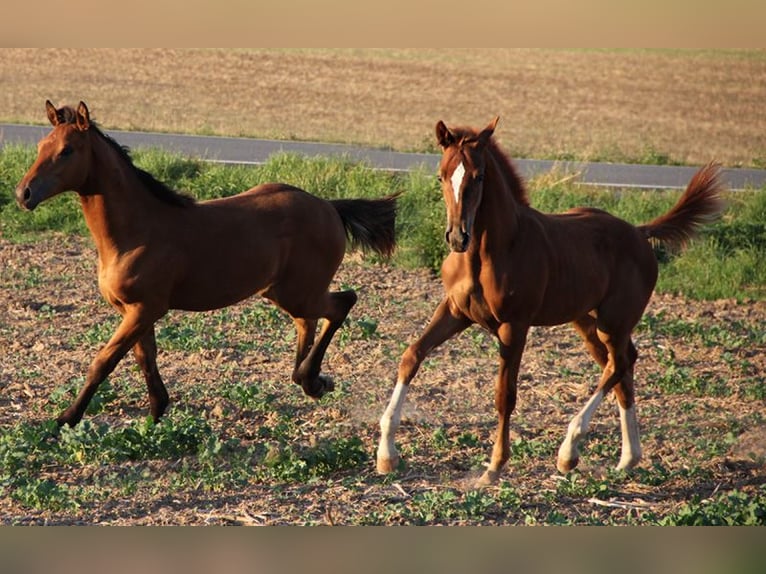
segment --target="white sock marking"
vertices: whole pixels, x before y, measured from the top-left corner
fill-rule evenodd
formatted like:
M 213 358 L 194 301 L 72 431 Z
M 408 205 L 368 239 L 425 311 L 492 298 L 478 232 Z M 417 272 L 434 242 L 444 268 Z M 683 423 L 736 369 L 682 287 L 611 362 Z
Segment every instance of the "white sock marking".
M 620 416 L 622 440 L 622 449 L 621 458 L 617 468 L 620 469 L 633 467 L 640 459 L 642 454 L 640 444 L 639 432 L 635 408 L 635 404 L 625 410 L 618 404 Z
M 570 461 L 578 458 L 578 444 L 587 433 L 593 415 L 603 399 L 603 392 L 600 390 L 593 394 L 581 411 L 572 419 L 569 425 L 567 434 L 559 449 L 559 459 Z
M 390 459 L 397 456 L 394 437 L 396 431 L 399 425 L 401 418 L 403 406 L 409 386 L 397 381 L 388 406 L 380 419 L 381 436 L 377 454 L 378 458 Z

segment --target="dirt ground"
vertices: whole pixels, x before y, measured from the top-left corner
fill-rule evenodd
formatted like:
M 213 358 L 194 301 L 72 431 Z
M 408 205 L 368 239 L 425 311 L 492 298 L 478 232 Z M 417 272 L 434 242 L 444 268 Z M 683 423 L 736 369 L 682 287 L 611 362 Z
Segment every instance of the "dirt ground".
M 360 437 L 371 456 L 366 464 L 336 478 L 306 483 L 268 483 L 253 481 L 235 490 L 171 489 L 166 481 L 181 461 L 157 460 L 46 469 L 47 474 L 70 485 L 88 485 L 107 472 L 141 472 L 147 483 L 131 495 L 120 495 L 67 512 L 30 509 L 7 497 L 0 501 L 1 522 L 88 524 L 354 524 L 379 515 L 383 524 L 404 521 L 386 510 L 428 493 L 469 492 L 476 473 L 475 460 L 489 457 L 494 421 L 492 383 L 497 366 L 492 340 L 473 329 L 436 350 L 415 379 L 397 440 L 407 465 L 393 480 L 376 476 L 373 465 L 379 417 L 389 397 L 400 352 L 422 329 L 441 296 L 441 282 L 429 273 L 362 263 L 359 255 L 349 253 L 336 282 L 357 288 L 360 299 L 351 316 L 377 322 L 377 334 L 371 338 L 350 327 L 348 337 L 337 337 L 328 351 L 325 368 L 345 390 L 336 400 L 313 402 L 288 381 L 293 353 L 264 338 L 257 351 L 238 351 L 238 341 L 261 342 L 260 332 L 226 331 L 232 346 L 162 351 L 158 361 L 175 409 L 186 408 L 200 414 L 222 437 L 252 440 L 259 420 L 220 399 L 218 380 L 238 378 L 256 385 L 261 381 L 285 381 L 280 388 L 300 422 L 296 444 L 332 434 Z M 707 346 L 694 336 L 638 331 L 637 395 L 644 453 L 638 476 L 621 481 L 611 494 L 612 506 L 602 506 L 586 495 L 552 499 L 547 494 L 561 492 L 561 479 L 555 471 L 555 449 L 571 417 L 587 400 L 598 374 L 573 331 L 566 326 L 532 330 L 522 364 L 518 406 L 512 418 L 513 437 L 550 446 L 512 463 L 503 476 L 527 503 L 526 509 L 543 515 L 557 508 L 573 521 L 598 518 L 608 523 L 623 523 L 639 510 L 664 515 L 697 496 L 703 499 L 732 488 L 748 491 L 766 483 L 764 401 L 748 399 L 745 391 L 763 383 L 766 361 L 766 342 Z M 87 238 L 52 236 L 31 244 L 14 244 L 0 238 L 0 427 L 7 429 L 21 422 L 49 420 L 51 395 L 61 384 L 81 378 L 101 340 L 82 337 L 115 317 L 97 293 L 94 251 Z M 737 325 L 757 329 L 766 322 L 766 304 L 759 302 L 697 302 L 669 295 L 655 295 L 646 313 L 709 326 Z M 601 481 L 619 457 L 619 424 L 611 397 L 598 411 L 581 457 L 581 476 Z M 118 425 L 147 413 L 142 384 L 128 357 L 113 374 L 139 389 L 128 396 L 119 396 L 91 421 Z M 672 348 L 676 364 L 724 385 L 729 392 L 667 393 L 653 383 L 667 370 L 667 350 Z M 480 519 L 452 523 L 511 524 L 525 520 L 519 514 L 487 513 Z M 438 430 L 453 446 L 438 451 L 432 442 Z M 479 437 L 479 445 L 455 440 L 469 433 Z M 282 338 L 291 338 L 291 322 L 285 317 Z M 654 485 L 658 467 L 671 476 Z M 204 330 L 228 330 L 227 326 L 208 322 Z

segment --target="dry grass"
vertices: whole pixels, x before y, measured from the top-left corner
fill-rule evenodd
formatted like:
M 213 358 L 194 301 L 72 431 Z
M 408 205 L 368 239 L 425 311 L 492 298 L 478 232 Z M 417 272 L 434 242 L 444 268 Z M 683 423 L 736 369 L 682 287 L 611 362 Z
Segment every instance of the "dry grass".
M 682 163 L 701 164 L 715 158 L 729 165 L 764 165 L 766 161 L 766 116 L 761 109 L 766 98 L 766 52 L 678 51 L 482 50 L 85 50 L 4 50 L 0 63 L 0 115 L 2 121 L 44 123 L 43 102 L 70 103 L 83 99 L 107 127 L 116 128 L 351 142 L 402 150 L 425 149 L 433 145 L 433 126 L 439 118 L 451 123 L 479 125 L 499 114 L 502 119 L 498 133 L 501 144 L 515 156 L 647 161 L 660 154 Z

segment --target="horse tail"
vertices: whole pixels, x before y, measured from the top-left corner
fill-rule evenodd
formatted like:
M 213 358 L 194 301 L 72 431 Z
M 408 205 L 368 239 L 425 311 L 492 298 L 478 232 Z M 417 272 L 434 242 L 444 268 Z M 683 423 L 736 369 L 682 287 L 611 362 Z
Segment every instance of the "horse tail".
M 646 224 L 639 226 L 638 229 L 643 232 L 647 239 L 668 245 L 673 248 L 684 248 L 689 240 L 695 236 L 703 224 L 712 222 L 719 218 L 724 208 L 724 203 L 722 195 L 725 189 L 725 185 L 720 178 L 721 165 L 712 162 L 698 170 L 690 181 L 685 191 L 674 206 L 666 213 Z
M 395 250 L 395 221 L 397 209 L 396 203 L 400 193 L 396 193 L 384 198 L 378 199 L 338 199 L 330 201 L 342 220 L 347 236 L 354 248 L 371 249 L 388 258 Z

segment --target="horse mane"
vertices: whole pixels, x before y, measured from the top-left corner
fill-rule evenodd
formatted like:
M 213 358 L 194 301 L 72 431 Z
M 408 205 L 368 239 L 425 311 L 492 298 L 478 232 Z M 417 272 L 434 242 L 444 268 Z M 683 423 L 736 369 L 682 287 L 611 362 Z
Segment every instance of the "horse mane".
M 187 207 L 195 204 L 196 200 L 188 195 L 174 190 L 164 183 L 158 180 L 152 175 L 134 164 L 128 147 L 122 145 L 101 130 L 99 125 L 90 118 L 90 128 L 103 138 L 122 160 L 127 163 L 143 185 L 150 193 L 163 202 L 178 207 Z M 76 123 L 76 113 L 73 108 L 66 106 L 56 111 L 60 122 L 72 124 Z
M 488 142 L 486 150 L 495 160 L 500 170 L 501 174 L 509 188 L 515 200 L 526 207 L 530 205 L 527 189 L 521 177 L 515 169 L 511 160 L 507 154 L 501 149 L 494 137 L 491 137 Z M 472 128 L 464 127 L 450 128 L 458 141 L 467 141 L 474 140 L 479 137 L 479 132 Z

